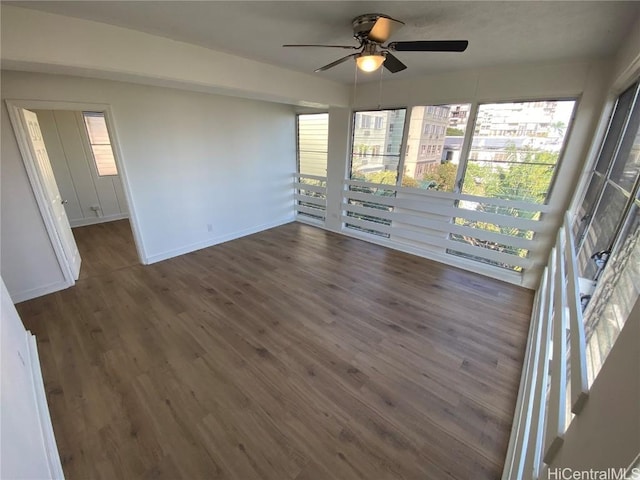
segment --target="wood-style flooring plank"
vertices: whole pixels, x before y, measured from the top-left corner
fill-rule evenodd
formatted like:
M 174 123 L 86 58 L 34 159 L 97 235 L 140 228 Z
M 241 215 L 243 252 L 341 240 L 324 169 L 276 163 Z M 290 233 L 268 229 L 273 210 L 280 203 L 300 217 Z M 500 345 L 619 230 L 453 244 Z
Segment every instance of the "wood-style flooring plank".
M 475 480 L 499 478 L 503 466 L 523 358 L 533 293 L 529 290 L 309 226 L 294 223 L 144 267 L 139 264 L 127 220 L 73 229 L 83 259 L 80 279 L 73 288 L 17 305 L 25 324 L 37 337 L 46 391 L 65 474 L 69 480 L 87 478 L 337 480 L 448 479 Z

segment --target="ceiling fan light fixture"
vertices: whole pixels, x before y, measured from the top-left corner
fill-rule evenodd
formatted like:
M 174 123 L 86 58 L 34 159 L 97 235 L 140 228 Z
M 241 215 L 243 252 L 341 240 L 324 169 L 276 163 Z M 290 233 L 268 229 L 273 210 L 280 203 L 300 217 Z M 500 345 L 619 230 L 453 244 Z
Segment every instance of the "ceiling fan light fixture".
M 365 72 L 373 72 L 379 69 L 385 61 L 385 57 L 381 54 L 368 54 L 363 52 L 363 54 L 358 55 L 356 58 L 357 67 L 361 70 Z

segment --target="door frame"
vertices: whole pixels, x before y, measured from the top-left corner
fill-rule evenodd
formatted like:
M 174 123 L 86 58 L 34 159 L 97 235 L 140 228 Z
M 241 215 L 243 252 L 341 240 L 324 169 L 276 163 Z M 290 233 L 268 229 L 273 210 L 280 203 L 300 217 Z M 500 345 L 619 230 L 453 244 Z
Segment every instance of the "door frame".
M 36 110 L 54 110 L 99 112 L 104 114 L 116 164 L 127 203 L 129 214 L 129 220 L 140 264 L 147 264 L 146 255 L 142 242 L 138 221 L 133 202 L 127 174 L 122 155 L 113 118 L 113 113 L 110 104 L 35 100 L 5 99 L 11 123 L 13 127 L 18 145 L 29 180 L 49 238 L 64 277 L 67 289 L 75 284 L 73 273 L 59 238 L 56 223 L 47 206 L 45 191 L 39 177 L 37 164 L 28 145 L 28 136 L 20 120 L 19 109 Z

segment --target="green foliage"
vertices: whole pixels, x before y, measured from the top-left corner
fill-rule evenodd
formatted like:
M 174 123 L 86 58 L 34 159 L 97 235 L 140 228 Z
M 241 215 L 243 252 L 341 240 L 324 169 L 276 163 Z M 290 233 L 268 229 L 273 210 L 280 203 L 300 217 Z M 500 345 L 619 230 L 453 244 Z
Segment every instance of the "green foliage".
M 480 164 L 472 161 L 468 163 L 462 191 L 472 195 L 541 204 L 545 201 L 550 186 L 557 157 L 556 153 L 532 150 L 517 150 L 514 145 L 507 147 L 508 161 L 518 162 L 505 165 Z M 533 239 L 533 232 L 512 227 L 508 227 L 458 218 L 455 223 L 511 236 L 529 239 Z M 493 205 L 489 202 L 477 205 L 475 210 L 515 217 L 534 219 L 539 218 L 539 212 L 533 212 L 511 207 L 506 207 Z M 461 235 L 457 238 L 470 244 L 523 257 L 527 256 L 528 250 Z
M 431 188 L 443 191 L 453 191 L 457 172 L 457 165 L 450 162 L 435 165 L 426 172 L 423 176 L 423 188 Z
M 402 180 L 402 186 L 405 187 L 416 188 L 420 188 L 420 183 L 412 177 L 411 177 L 407 175 L 403 175 Z
M 517 162 L 505 165 L 500 164 L 494 165 L 489 163 L 482 165 L 477 162 L 472 161 L 468 163 L 463 186 L 463 192 L 475 195 L 536 203 L 544 203 L 553 176 L 554 166 L 557 161 L 558 153 L 532 150 L 519 150 L 512 145 L 507 148 L 508 161 Z
M 379 184 L 395 185 L 397 180 L 397 171 L 386 170 L 388 171 L 381 171 L 368 174 L 365 175 L 365 181 L 367 182 Z
M 446 135 L 449 136 L 464 136 L 464 131 L 461 129 L 451 127 L 447 127 L 446 131 Z

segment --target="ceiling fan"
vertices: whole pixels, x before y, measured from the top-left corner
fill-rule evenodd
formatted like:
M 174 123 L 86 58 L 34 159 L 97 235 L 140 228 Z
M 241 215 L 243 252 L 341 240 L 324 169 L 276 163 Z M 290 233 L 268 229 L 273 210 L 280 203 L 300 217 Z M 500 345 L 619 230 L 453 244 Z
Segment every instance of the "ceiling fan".
M 383 66 L 393 74 L 403 70 L 408 67 L 390 52 L 464 52 L 468 45 L 468 40 L 437 40 L 392 42 L 386 45 L 382 45 L 405 23 L 383 14 L 365 14 L 352 19 L 352 25 L 355 39 L 359 42 L 359 46 L 333 45 L 319 45 L 305 44 L 297 45 L 287 44 L 282 47 L 320 47 L 358 50 L 358 52 L 347 55 L 315 70 L 315 72 L 325 71 L 347 61 L 351 58 L 355 58 L 358 68 L 366 72 L 372 72 Z

